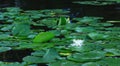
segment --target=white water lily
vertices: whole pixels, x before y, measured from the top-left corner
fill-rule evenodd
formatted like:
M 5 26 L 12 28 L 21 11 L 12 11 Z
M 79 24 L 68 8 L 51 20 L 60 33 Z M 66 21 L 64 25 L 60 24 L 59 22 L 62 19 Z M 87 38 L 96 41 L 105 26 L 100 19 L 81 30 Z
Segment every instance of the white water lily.
M 84 40 L 82 40 L 76 39 L 78 40 L 74 39 L 73 38 L 73 43 L 69 46 L 76 47 L 81 47 L 83 44 Z

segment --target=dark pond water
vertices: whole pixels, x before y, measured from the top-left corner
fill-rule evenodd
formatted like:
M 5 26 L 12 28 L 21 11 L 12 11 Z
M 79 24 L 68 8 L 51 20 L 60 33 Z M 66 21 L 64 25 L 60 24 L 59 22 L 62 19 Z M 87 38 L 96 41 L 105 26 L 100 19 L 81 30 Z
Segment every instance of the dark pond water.
M 28 10 L 35 9 L 33 10 L 42 9 L 59 9 L 57 8 L 63 9 L 67 9 L 71 10 L 71 17 L 76 17 L 91 16 L 104 17 L 106 21 L 107 20 L 119 20 L 120 18 L 120 4 L 107 5 L 103 6 L 98 6 L 88 5 L 74 4 L 71 2 L 76 1 L 85 1 L 83 0 L 68 0 L 70 1 L 66 0 L 56 0 L 58 1 L 54 0 L 0 0 L 0 7 L 5 7 L 14 6 L 18 6 L 22 8 L 23 9 Z
M 94 16 L 103 17 L 107 20 L 119 20 L 120 18 L 120 4 L 107 5 L 103 6 L 98 6 L 88 5 L 74 4 L 71 2 L 76 1 L 81 1 L 79 0 L 71 0 L 67 1 L 69 0 L 63 0 L 65 1 L 61 0 L 63 1 L 59 0 L 55 1 L 57 0 L 38 0 L 40 1 L 36 0 L 37 1 L 33 0 L 26 0 L 23 2 L 23 6 L 20 6 L 24 9 L 36 9 L 34 10 L 39 9 L 56 9 L 60 8 L 63 9 L 67 9 L 71 10 L 71 16 L 73 17 L 77 17 L 90 16 Z
M 9 62 L 22 62 L 22 58 L 31 54 L 32 51 L 33 53 L 33 51 L 29 49 L 24 49 L 26 50 L 11 50 L 6 52 L 0 53 L 0 61 Z M 12 60 L 11 61 L 11 59 L 12 59 Z

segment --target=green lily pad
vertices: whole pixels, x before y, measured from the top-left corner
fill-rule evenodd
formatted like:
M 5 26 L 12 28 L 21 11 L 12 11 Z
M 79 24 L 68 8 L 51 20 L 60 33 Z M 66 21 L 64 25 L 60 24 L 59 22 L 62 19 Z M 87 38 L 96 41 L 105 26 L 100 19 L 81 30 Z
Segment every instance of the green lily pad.
M 101 66 L 98 64 L 93 62 L 90 62 L 82 64 L 82 66 Z
M 19 62 L 12 63 L 8 63 L 0 62 L 0 66 L 25 66 L 26 63 L 17 63 Z
M 10 37 L 10 35 L 6 34 L 1 34 L 0 36 L 0 40 L 9 39 Z
M 36 51 L 32 53 L 31 54 L 31 55 L 36 56 L 42 57 L 45 53 L 45 51 L 41 50 L 37 50 L 39 51 Z
M 58 52 L 54 49 L 48 49 L 44 56 L 43 57 L 44 61 L 48 62 L 52 62 L 56 60 L 54 59 L 57 59 L 59 57 Z
M 51 32 L 42 32 L 38 34 L 33 40 L 33 42 L 37 43 L 46 42 L 52 39 L 53 37 L 54 39 L 55 34 Z
M 13 48 L 7 47 L 0 47 L 0 52 L 5 52 L 11 50 Z
M 101 50 L 101 46 L 100 46 L 97 44 L 92 44 L 88 43 L 90 44 L 85 44 L 80 47 L 78 46 L 68 48 L 73 51 L 82 52 L 88 52 L 94 50 Z
M 89 33 L 88 35 L 91 39 L 96 40 L 101 40 L 106 39 L 110 36 L 102 34 L 94 32 L 93 33 Z
M 36 56 L 38 57 L 34 56 L 28 56 L 23 58 L 23 59 L 25 62 L 34 63 L 49 63 L 57 61 L 56 60 L 59 56 L 55 49 L 48 49 L 45 54 L 41 57 L 39 56 L 40 57 Z M 33 59 L 34 59 L 34 60 L 33 61 Z
M 27 56 L 23 58 L 24 63 L 25 62 L 32 63 L 44 63 L 44 61 L 41 57 L 31 56 Z
M 104 52 L 98 51 L 90 51 L 92 52 L 80 53 L 76 53 L 71 55 L 67 57 L 69 61 L 70 60 L 78 62 L 82 62 L 95 61 L 102 59 L 105 55 Z
M 120 50 L 118 49 L 104 49 L 105 53 L 106 51 L 106 56 L 120 56 Z
M 4 27 L 0 29 L 0 30 L 5 31 L 10 31 L 8 30 L 12 29 L 13 25 L 8 25 Z
M 29 23 L 21 22 L 16 22 L 14 25 L 13 30 L 12 28 L 12 33 L 13 35 L 22 36 L 28 36 L 29 35 L 31 31 L 30 28 L 30 24 Z
M 77 3 L 77 4 L 85 4 L 85 5 L 96 5 L 96 6 L 111 5 L 111 4 L 115 4 L 115 2 L 114 2 L 115 0 L 113 1 L 111 0 L 112 1 L 104 0 L 104 1 L 77 1 L 77 2 L 73 2 L 73 3 Z M 116 1 L 117 1 L 117 0 Z
M 100 66 L 119 66 L 120 64 L 120 58 L 117 58 L 107 57 L 97 62 Z
M 48 66 L 81 66 L 81 64 L 79 63 L 74 62 L 70 61 L 56 61 L 58 62 L 48 64 Z
M 75 30 L 77 32 L 91 32 L 95 31 L 94 28 L 90 27 L 76 27 Z
M 0 44 L 0 46 L 5 47 L 14 47 L 19 45 L 19 42 L 9 41 L 1 41 Z

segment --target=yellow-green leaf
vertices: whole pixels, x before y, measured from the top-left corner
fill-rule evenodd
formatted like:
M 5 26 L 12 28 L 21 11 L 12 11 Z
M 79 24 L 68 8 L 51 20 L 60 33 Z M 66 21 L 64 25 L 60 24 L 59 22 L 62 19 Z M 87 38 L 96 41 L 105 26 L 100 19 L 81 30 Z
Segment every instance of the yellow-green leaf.
M 33 42 L 38 43 L 46 42 L 52 39 L 53 37 L 54 39 L 55 34 L 51 32 L 42 32 L 38 34 L 33 40 Z

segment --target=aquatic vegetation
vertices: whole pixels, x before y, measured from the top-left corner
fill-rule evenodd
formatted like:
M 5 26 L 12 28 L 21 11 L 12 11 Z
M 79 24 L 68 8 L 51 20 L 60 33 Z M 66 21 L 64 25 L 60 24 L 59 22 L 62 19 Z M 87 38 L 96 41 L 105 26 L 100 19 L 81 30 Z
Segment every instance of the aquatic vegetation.
M 101 0 L 98 0 L 94 1 L 77 1 L 72 3 L 82 4 L 91 5 L 101 6 L 102 4 L 102 6 L 105 5 L 109 5 L 113 4 L 120 3 L 120 1 L 118 0 L 103 0 L 105 1 Z
M 66 11 L 61 9 L 41 10 L 33 10 L 25 11 L 21 9 L 17 8 L 5 8 L 3 9 L 7 11 L 1 13 L 0 16 L 0 59 L 0 66 L 38 66 L 42 64 L 49 66 L 100 66 L 104 65 L 109 66 L 116 66 L 120 65 L 119 61 L 120 51 L 120 29 L 113 24 L 115 23 L 106 22 L 102 22 L 103 18 L 99 17 L 93 17 L 73 18 L 71 20 L 68 14 L 71 11 Z M 13 60 L 19 58 L 19 60 L 17 60 L 13 61 Z M 11 52 L 15 53 L 11 55 L 8 54 L 11 54 Z M 13 57 L 11 60 L 12 55 Z

